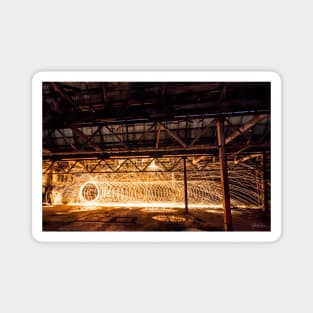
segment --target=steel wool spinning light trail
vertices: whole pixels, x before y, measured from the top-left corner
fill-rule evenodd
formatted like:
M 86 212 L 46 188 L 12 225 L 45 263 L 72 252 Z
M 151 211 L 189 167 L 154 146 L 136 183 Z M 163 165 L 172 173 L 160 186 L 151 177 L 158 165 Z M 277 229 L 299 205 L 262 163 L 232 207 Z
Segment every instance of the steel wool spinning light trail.
M 62 180 L 60 176 L 51 193 L 51 202 L 54 204 L 71 204 L 87 206 L 135 207 L 163 207 L 165 208 L 184 207 L 184 183 L 182 171 L 170 172 L 163 172 L 158 169 L 154 172 L 128 173 L 102 173 L 94 175 L 90 174 L 76 175 L 67 176 L 66 182 Z M 231 202 L 232 207 L 247 207 L 252 208 L 261 206 L 261 176 L 257 167 L 246 164 L 238 164 L 229 166 L 229 179 Z M 219 174 L 219 167 L 217 162 L 211 164 L 209 170 L 201 170 L 189 169 L 188 174 L 188 200 L 190 208 L 217 207 L 221 207 L 222 192 Z M 153 162 L 154 169 L 157 165 Z

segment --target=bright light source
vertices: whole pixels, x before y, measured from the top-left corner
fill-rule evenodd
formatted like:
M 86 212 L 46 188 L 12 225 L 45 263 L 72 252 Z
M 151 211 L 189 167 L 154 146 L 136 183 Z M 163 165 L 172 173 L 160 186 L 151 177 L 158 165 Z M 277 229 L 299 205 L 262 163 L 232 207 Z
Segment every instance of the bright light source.
M 155 160 L 153 160 L 148 167 L 149 169 L 155 171 L 161 169 L 155 164 Z

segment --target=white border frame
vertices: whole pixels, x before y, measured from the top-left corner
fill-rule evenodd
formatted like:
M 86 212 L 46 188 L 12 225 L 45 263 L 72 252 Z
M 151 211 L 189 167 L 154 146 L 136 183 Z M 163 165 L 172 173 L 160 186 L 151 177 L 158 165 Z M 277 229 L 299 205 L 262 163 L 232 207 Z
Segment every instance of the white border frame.
M 91 72 L 73 71 L 71 72 L 39 72 L 34 75 L 32 81 L 32 234 L 37 241 L 44 242 L 272 242 L 278 240 L 281 234 L 281 125 L 281 78 L 276 72 L 252 72 L 236 71 L 232 72 L 200 71 L 119 71 Z M 139 232 L 108 231 L 82 232 L 64 231 L 46 232 L 42 230 L 42 83 L 51 81 L 105 81 L 125 81 L 174 81 L 191 82 L 195 81 L 216 82 L 226 81 L 231 82 L 257 82 L 264 81 L 271 82 L 271 231 L 267 232 L 262 231 L 224 232 Z

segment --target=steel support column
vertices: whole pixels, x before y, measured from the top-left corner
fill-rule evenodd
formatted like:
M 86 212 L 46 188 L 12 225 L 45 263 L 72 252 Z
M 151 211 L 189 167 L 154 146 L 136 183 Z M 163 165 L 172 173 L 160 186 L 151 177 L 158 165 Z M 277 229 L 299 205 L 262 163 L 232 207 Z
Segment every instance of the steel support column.
M 268 213 L 269 209 L 268 204 L 268 200 L 267 183 L 267 161 L 266 152 L 263 152 L 262 163 L 262 177 L 263 201 L 264 212 L 267 213 Z
M 185 205 L 185 213 L 188 214 L 188 198 L 187 181 L 187 174 L 186 161 L 186 157 L 183 157 L 184 171 L 184 189 Z
M 222 189 L 223 198 L 224 218 L 224 230 L 227 231 L 231 231 L 232 229 L 232 218 L 231 213 L 230 202 L 229 185 L 228 176 L 227 161 L 225 153 L 225 146 L 224 125 L 224 121 L 219 119 L 218 121 L 217 119 L 217 127 L 218 143 L 219 155 L 220 169 Z

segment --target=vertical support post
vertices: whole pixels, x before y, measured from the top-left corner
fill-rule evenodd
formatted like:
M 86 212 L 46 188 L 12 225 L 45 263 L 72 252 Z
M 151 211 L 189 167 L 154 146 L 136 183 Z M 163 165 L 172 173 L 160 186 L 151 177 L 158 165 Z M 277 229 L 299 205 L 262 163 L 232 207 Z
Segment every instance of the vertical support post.
M 260 174 L 257 167 L 256 167 L 255 171 L 256 183 L 256 188 L 257 202 L 258 206 L 262 206 L 263 203 L 261 202 L 263 201 L 262 190 L 263 186 L 259 183 L 259 178 Z M 259 158 L 256 158 L 256 161 L 259 161 Z M 263 181 L 262 179 L 262 183 L 263 185 Z M 263 171 L 263 169 L 260 170 Z
M 48 202 L 46 203 L 52 204 L 51 191 L 52 191 L 53 179 L 52 172 L 50 168 L 49 171 L 46 177 L 46 184 L 43 197 L 43 202 Z
M 220 169 L 222 189 L 223 197 L 224 219 L 224 230 L 227 231 L 231 231 L 232 229 L 232 218 L 231 213 L 230 202 L 229 185 L 228 176 L 227 161 L 225 151 L 225 147 L 224 124 L 224 120 L 218 119 L 217 122 L 218 147 L 219 151 L 219 155 Z
M 262 163 L 262 177 L 263 201 L 264 212 L 267 213 L 268 213 L 269 209 L 268 204 L 268 200 L 267 183 L 267 161 L 266 152 L 263 152 Z
M 187 181 L 187 175 L 186 160 L 186 156 L 183 157 L 184 169 L 184 187 L 185 203 L 185 213 L 188 214 L 188 198 Z

